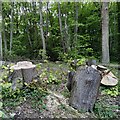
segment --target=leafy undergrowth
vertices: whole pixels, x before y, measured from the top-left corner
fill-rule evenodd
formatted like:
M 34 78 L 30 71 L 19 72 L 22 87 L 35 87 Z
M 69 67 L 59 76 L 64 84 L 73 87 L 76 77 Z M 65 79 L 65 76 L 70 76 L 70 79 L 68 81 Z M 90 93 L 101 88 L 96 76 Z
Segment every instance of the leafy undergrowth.
M 24 87 L 20 87 L 20 85 L 14 92 L 11 88 L 12 85 L 10 80 L 9 82 L 7 76 L 9 74 L 7 66 L 3 66 L 1 70 L 1 71 L 0 88 L 2 92 L 0 98 L 1 99 L 0 104 L 0 117 L 5 118 L 47 118 L 45 117 L 54 118 L 85 118 L 89 117 L 90 118 L 115 118 L 119 117 L 119 110 L 118 106 L 119 102 L 118 93 L 118 86 L 113 87 L 109 87 L 101 86 L 98 98 L 95 104 L 94 112 L 92 113 L 82 113 L 76 110 L 69 106 L 68 102 L 70 95 L 66 87 L 67 78 L 67 74 L 69 69 L 66 64 L 54 63 L 48 63 L 46 60 L 46 63 L 37 64 L 38 75 L 33 81 L 30 85 L 29 85 L 25 83 Z M 115 68 L 113 71 L 116 76 L 118 76 L 117 71 Z M 20 83 L 22 84 L 20 80 L 18 80 L 18 86 Z
M 99 95 L 95 104 L 95 110 L 94 108 L 95 115 L 99 118 L 119 118 L 120 116 L 120 112 L 119 108 L 120 110 L 119 104 L 120 106 L 119 98 L 120 100 L 119 95 L 119 89 L 120 83 L 118 80 L 118 84 L 115 86 L 114 87 L 106 86 L 101 85 L 99 91 Z M 117 78 L 120 79 L 120 75 L 118 69 L 110 67 L 108 68 L 113 70 L 112 71 Z

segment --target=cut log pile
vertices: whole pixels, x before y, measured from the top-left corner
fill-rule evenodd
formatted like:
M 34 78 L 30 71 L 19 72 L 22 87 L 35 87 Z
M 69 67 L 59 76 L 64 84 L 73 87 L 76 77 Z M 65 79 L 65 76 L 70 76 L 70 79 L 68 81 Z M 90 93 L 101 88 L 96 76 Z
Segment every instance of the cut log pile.
M 118 84 L 118 78 L 110 71 L 112 70 L 110 70 L 106 67 L 99 65 L 97 65 L 97 70 L 99 70 L 99 71 L 102 75 L 101 85 L 102 84 L 108 86 L 114 86 Z
M 86 62 L 86 66 L 81 66 L 74 72 L 75 71 L 70 72 L 68 76 L 68 80 L 67 87 L 70 92 L 71 96 L 70 94 L 69 104 L 73 107 L 79 110 L 86 111 L 92 111 L 95 103 L 96 99 L 97 98 L 100 85 L 100 83 L 104 85 L 110 86 L 114 86 L 118 83 L 118 79 L 110 70 L 105 67 L 100 65 L 96 65 L 96 62 L 94 61 L 95 64 L 92 64 L 92 62 Z

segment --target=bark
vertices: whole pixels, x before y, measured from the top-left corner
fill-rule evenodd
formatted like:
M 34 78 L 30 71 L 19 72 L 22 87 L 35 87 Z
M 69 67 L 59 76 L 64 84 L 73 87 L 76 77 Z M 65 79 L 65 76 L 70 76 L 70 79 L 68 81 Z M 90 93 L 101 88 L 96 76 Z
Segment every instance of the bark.
M 35 67 L 26 68 L 28 67 L 24 68 L 22 68 L 22 72 L 23 80 L 24 81 L 27 83 L 33 82 L 32 81 L 32 80 L 34 76 L 34 74 L 33 74 L 35 71 Z
M 2 11 L 2 19 L 3 17 L 2 22 L 3 33 L 3 37 L 4 47 L 4 54 L 6 58 L 7 48 L 7 41 L 6 37 L 5 26 L 4 17 L 4 13 Z
M 37 27 L 37 23 L 35 19 L 33 22 L 34 35 L 34 39 L 36 42 L 37 43 L 38 36 Z M 36 2 L 32 2 L 33 12 L 34 17 L 36 17 Z
M 26 25 L 26 30 L 27 34 L 30 47 L 31 49 L 32 47 L 32 43 L 29 30 L 29 25 Z
M 61 18 L 61 14 L 60 3 L 58 1 L 58 12 L 59 22 L 60 30 L 61 38 L 61 42 L 63 49 L 64 54 L 66 52 L 65 43 L 63 35 L 62 22 Z
M 107 64 L 110 62 L 109 49 L 109 13 L 108 9 L 109 3 L 107 2 L 103 2 L 102 5 L 101 18 L 102 16 L 102 63 Z
M 19 18 L 18 20 L 19 12 L 17 7 L 17 12 L 16 15 L 17 13 L 16 20 L 17 20 L 16 23 L 16 33 L 18 36 L 19 32 Z M 15 5 L 17 6 L 17 4 Z
M 30 35 L 29 27 L 28 23 L 29 24 L 27 21 L 26 30 L 28 38 L 28 43 L 29 41 L 30 48 L 32 48 L 32 43 Z M 27 9 L 26 11 L 27 6 L 25 2 L 25 8 L 23 10 L 25 14 L 24 20 L 25 22 L 25 20 L 27 16 L 26 17 Z
M 67 53 L 70 49 L 70 36 L 68 31 L 67 18 L 67 14 L 66 12 L 65 19 L 65 37 L 66 43 L 66 47 Z
M 12 88 L 14 91 L 17 87 L 17 80 L 20 79 L 23 83 L 24 86 L 24 83 L 30 84 L 28 83 L 32 82 L 32 80 L 37 73 L 36 68 L 37 67 L 30 62 L 28 61 L 21 61 L 23 62 L 19 62 L 15 65 L 10 68 L 11 69 L 15 70 L 13 72 L 9 77 L 10 80 L 12 80 Z
M 9 76 L 8 75 L 9 81 L 12 81 L 12 89 L 15 90 L 17 89 L 15 88 L 19 88 L 17 87 L 21 85 L 17 85 L 17 81 L 20 80 L 21 80 L 22 84 L 23 83 L 22 74 L 22 72 L 20 68 L 18 69 L 14 69 L 13 73 Z
M 49 2 L 47 2 L 47 6 L 46 13 L 47 11 L 46 24 L 46 41 L 48 41 L 49 33 L 49 12 L 50 14 L 49 7 Z
M 66 86 L 69 91 L 71 91 L 71 90 L 73 87 L 73 78 L 75 74 L 75 71 L 72 71 L 68 73 L 68 81 Z
M 117 2 L 117 7 L 118 15 L 117 19 L 118 17 L 117 21 L 118 19 L 118 47 L 117 45 L 118 51 L 118 62 L 120 65 L 120 54 L 119 53 L 120 49 L 120 45 L 119 47 L 120 43 L 120 2 Z M 120 70 L 119 71 L 120 73 Z
M 3 57 L 2 44 L 2 34 L 0 30 L 0 61 L 2 61 Z
M 78 26 L 78 4 L 76 0 L 74 1 L 76 1 L 75 4 L 75 30 L 74 31 L 75 35 L 75 39 L 74 37 L 75 41 L 74 46 L 76 46 L 77 42 L 77 38 Z
M 2 65 L 3 54 L 2 45 L 2 1 L 0 1 L 0 65 Z
M 97 96 L 100 84 L 101 79 L 101 75 L 100 75 L 99 71 L 98 71 L 95 69 L 89 66 L 87 67 L 81 66 L 83 67 L 79 67 L 75 74 L 72 76 L 72 80 L 70 85 L 71 89 L 71 95 L 70 97 L 69 104 L 73 107 L 79 110 L 86 111 L 93 111 L 93 109 Z
M 39 9 L 40 15 L 40 28 L 42 40 L 43 48 L 43 53 L 42 57 L 44 57 L 42 59 L 44 60 L 46 56 L 46 46 L 45 41 L 43 28 L 43 24 L 42 11 L 42 1 L 40 0 L 39 7 L 41 8 Z
M 12 49 L 13 37 L 13 13 L 14 7 L 13 9 L 14 5 L 14 2 L 11 2 L 11 13 L 10 26 L 10 54 L 11 56 Z
M 4 20 L 2 21 L 3 25 L 2 24 L 3 28 L 3 35 L 4 47 L 4 52 L 6 56 L 7 50 L 7 42 L 6 38 L 5 25 Z M 3 17 L 3 19 L 4 19 L 4 18 Z

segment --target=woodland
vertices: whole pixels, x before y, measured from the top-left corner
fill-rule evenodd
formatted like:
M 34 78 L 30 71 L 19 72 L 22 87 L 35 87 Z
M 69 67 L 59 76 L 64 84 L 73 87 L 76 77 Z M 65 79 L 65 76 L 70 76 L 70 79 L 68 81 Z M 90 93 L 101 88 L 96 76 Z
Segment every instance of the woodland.
M 42 2 L 42 0 L 38 2 L 33 1 L 29 2 L 15 2 L 14 0 L 11 2 L 4 2 L 0 0 L 0 92 L 0 118 L 70 118 L 108 118 L 119 119 L 120 115 L 119 104 L 120 106 L 119 96 L 120 63 L 120 39 L 120 2 L 54 2 L 50 0 L 47 2 Z M 86 65 L 91 67 L 92 64 L 87 64 L 87 60 L 96 60 L 95 67 L 102 67 L 105 69 L 110 70 L 103 74 L 103 71 L 97 74 L 106 75 L 110 72 L 114 73 L 114 78 L 119 81 L 113 85 L 111 85 L 100 83 L 98 87 L 94 86 L 98 91 L 97 98 L 94 104 L 93 110 L 87 112 L 82 109 L 76 109 L 69 105 L 69 99 L 73 93 L 66 87 L 66 85 L 69 79 L 77 79 L 81 73 L 79 68 L 83 66 L 87 69 Z M 21 61 L 30 61 L 29 65 L 36 69 L 37 73 L 33 78 L 32 76 L 33 72 L 27 68 L 15 69 L 18 64 L 22 66 Z M 69 78 L 70 71 L 74 71 L 76 74 Z M 23 82 L 25 79 L 30 79 L 31 76 L 31 83 Z M 20 69 L 22 72 L 23 78 L 18 75 Z M 81 79 L 86 80 L 85 75 Z M 23 74 L 23 70 L 28 75 Z M 28 74 L 25 70 L 29 70 Z M 81 88 L 80 91 L 85 90 Z M 90 72 L 88 77 L 91 75 Z

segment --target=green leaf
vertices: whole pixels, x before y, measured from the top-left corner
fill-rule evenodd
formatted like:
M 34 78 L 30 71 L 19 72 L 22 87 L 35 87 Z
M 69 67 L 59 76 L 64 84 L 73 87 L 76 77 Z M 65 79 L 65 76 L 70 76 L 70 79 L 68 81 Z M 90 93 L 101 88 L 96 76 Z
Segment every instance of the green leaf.
M 4 112 L 0 110 L 0 118 L 8 118 L 8 117 L 7 114 L 6 116 Z
M 2 109 L 3 104 L 4 103 L 0 102 L 0 109 Z

